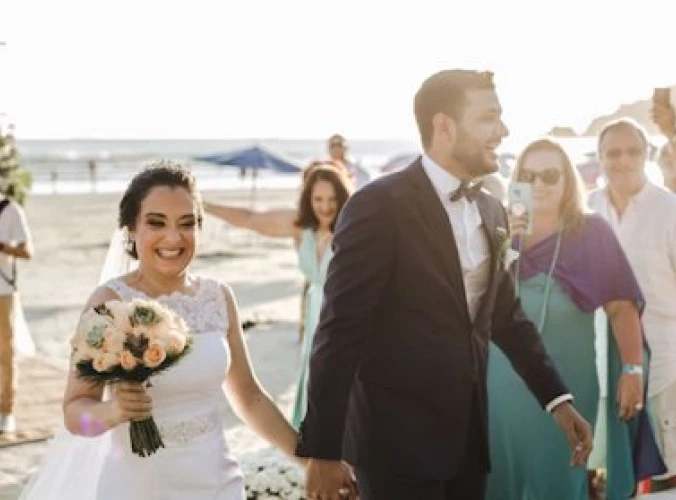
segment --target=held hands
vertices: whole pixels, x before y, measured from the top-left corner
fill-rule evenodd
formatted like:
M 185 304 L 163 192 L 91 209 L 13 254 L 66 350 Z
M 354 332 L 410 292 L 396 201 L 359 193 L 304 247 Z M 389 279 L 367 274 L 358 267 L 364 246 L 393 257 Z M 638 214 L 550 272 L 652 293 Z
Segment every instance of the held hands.
M 355 479 L 350 466 L 344 462 L 336 460 L 325 460 L 313 458 L 309 459 L 306 471 L 306 487 L 307 495 L 309 500 L 356 500 L 358 496 Z
M 573 467 L 581 466 L 585 464 L 592 450 L 593 444 L 593 439 L 591 427 L 579 414 L 569 402 L 564 402 L 555 407 L 552 413 L 554 419 L 557 425 L 564 431 L 572 452 L 570 464 Z
M 617 401 L 619 418 L 625 422 L 634 418 L 639 411 L 643 408 L 643 383 L 641 374 L 623 373 L 620 377 L 617 390 Z
M 125 382 L 121 382 L 113 385 L 113 397 L 111 401 L 112 407 L 113 421 L 118 424 L 133 420 L 141 421 L 151 416 L 152 406 L 152 402 L 143 385 L 139 383 Z

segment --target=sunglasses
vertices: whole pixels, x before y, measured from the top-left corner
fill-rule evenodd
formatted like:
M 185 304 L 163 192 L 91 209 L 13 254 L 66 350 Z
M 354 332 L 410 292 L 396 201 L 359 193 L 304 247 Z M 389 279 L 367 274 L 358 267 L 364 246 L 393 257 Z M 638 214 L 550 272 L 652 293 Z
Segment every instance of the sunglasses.
M 619 158 L 623 154 L 627 154 L 631 158 L 638 158 L 643 154 L 645 150 L 637 147 L 631 147 L 623 150 L 619 148 L 612 148 L 605 151 L 605 156 L 610 159 L 614 160 Z
M 520 169 L 517 177 L 519 182 L 534 184 L 538 177 L 544 184 L 552 186 L 557 184 L 562 176 L 562 172 L 560 169 L 552 167 L 538 172 L 529 170 L 522 168 Z

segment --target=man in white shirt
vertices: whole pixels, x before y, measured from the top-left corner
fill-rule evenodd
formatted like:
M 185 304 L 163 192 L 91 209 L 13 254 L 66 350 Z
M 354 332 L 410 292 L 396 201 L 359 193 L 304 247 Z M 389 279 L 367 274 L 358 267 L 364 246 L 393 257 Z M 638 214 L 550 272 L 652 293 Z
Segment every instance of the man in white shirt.
M 589 206 L 605 218 L 613 228 L 629 260 L 646 300 L 642 321 L 651 352 L 650 376 L 648 392 L 654 414 L 656 437 L 668 470 L 668 474 L 657 479 L 661 481 L 676 476 L 676 196 L 665 189 L 651 183 L 644 173 L 648 142 L 644 131 L 631 120 L 619 120 L 606 125 L 598 136 L 598 153 L 601 166 L 608 180 L 607 187 L 590 193 Z M 669 485 L 659 483 L 658 489 Z M 676 485 L 673 479 L 670 486 Z
M 16 387 L 16 361 L 14 353 L 14 319 L 13 315 L 15 295 L 17 282 L 16 263 L 16 258 L 31 259 L 33 250 L 29 230 L 25 215 L 21 207 L 16 203 L 6 198 L 1 198 L 0 205 L 1 209 L 0 214 L 0 434 L 15 431 L 16 424 L 13 414 L 14 399 Z

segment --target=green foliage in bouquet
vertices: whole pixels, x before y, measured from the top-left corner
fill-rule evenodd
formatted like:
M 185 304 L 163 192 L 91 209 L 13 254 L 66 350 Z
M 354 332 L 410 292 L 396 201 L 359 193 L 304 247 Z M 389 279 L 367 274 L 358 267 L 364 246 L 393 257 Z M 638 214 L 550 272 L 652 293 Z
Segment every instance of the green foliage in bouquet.
M 191 351 L 193 339 L 186 321 L 158 302 L 135 299 L 131 302 L 109 301 L 85 312 L 71 341 L 73 360 L 77 369 L 78 377 L 95 385 L 114 384 L 124 381 L 128 382 L 147 383 L 147 387 L 151 387 L 149 378 L 172 366 Z M 142 457 L 151 455 L 164 446 L 160 431 L 151 415 L 148 419 L 131 421 L 129 427 L 132 452 Z
M 133 369 L 126 368 L 120 364 L 114 364 L 108 371 L 98 371 L 90 359 L 81 360 L 76 363 L 79 378 L 96 385 L 114 384 L 120 382 L 133 382 L 144 383 L 152 376 L 160 373 L 174 365 L 192 350 L 193 338 L 190 334 L 185 336 L 185 345 L 180 352 L 166 351 L 166 357 L 158 366 L 150 367 L 141 362 L 149 345 L 149 338 L 144 335 L 126 335 L 123 344 L 123 348 L 128 351 L 139 361 Z M 150 327 L 161 321 L 154 308 L 140 305 L 135 307 L 129 318 L 131 326 L 135 328 Z M 104 343 L 105 329 L 99 327 L 102 325 L 94 325 L 85 338 L 88 345 L 95 349 L 101 349 Z M 113 317 L 112 313 L 103 303 L 94 308 L 99 315 Z
M 21 167 L 21 163 L 20 154 L 16 145 L 11 129 L 7 130 L 0 129 L 0 193 L 22 205 L 24 204 L 32 184 L 32 174 Z

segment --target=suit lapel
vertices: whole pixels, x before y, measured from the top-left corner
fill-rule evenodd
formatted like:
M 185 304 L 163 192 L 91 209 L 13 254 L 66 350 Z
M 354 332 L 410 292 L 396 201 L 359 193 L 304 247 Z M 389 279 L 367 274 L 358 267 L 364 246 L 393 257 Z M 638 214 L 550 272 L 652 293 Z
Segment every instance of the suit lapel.
M 489 195 L 482 192 L 477 196 L 476 201 L 477 205 L 482 221 L 482 227 L 489 247 L 490 255 L 490 265 L 489 282 L 477 312 L 476 319 L 478 320 L 484 312 L 488 298 L 491 296 L 491 292 L 495 276 L 498 270 L 497 266 L 501 264 L 499 251 L 496 247 L 495 241 L 497 228 L 500 224 L 496 219 L 496 215 L 495 210 L 490 207 L 491 202 L 488 198 Z
M 416 201 L 415 205 L 423 222 L 421 229 L 424 233 L 428 241 L 428 245 L 437 252 L 443 264 L 445 273 L 451 284 L 455 302 L 459 310 L 463 312 L 465 318 L 469 323 L 469 317 L 462 270 L 455 238 L 447 213 L 440 201 L 438 195 L 422 167 L 422 163 L 419 158 L 409 169 L 415 188 Z

